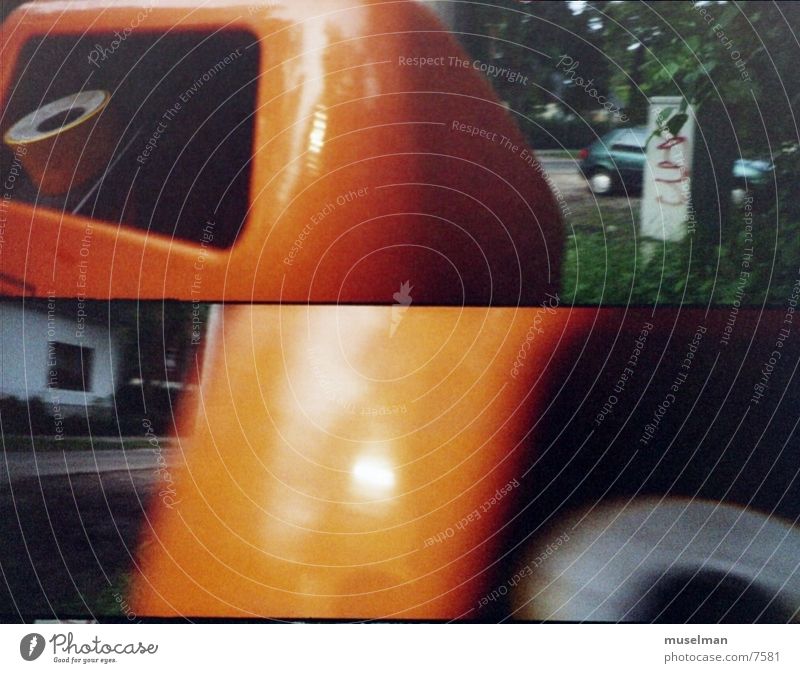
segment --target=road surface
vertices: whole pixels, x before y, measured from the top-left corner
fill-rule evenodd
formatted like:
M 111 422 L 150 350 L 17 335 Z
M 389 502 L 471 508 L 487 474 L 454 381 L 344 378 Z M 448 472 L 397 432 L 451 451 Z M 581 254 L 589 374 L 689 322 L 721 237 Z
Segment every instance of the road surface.
M 149 502 L 154 493 L 160 467 L 165 463 L 171 471 L 179 462 L 177 452 L 159 452 L 148 449 L 125 451 L 112 449 L 102 451 L 48 452 L 38 454 L 35 462 L 28 453 L 9 453 L 0 458 L 0 618 L 4 621 L 63 618 L 87 618 L 109 616 L 128 618 L 121 607 L 142 530 L 148 525 Z
M 27 452 L 7 452 L 0 460 L 0 489 L 9 488 L 9 474 L 12 481 L 27 478 L 99 473 L 115 471 L 142 470 L 156 470 L 163 461 L 174 467 L 179 460 L 179 453 L 174 450 L 160 449 L 145 449 L 125 450 L 105 449 L 101 451 L 50 451 L 37 453 L 35 456 Z
M 538 160 L 546 172 L 551 176 L 560 175 L 566 175 L 580 177 L 580 174 L 577 161 L 570 158 L 541 156 L 537 155 Z

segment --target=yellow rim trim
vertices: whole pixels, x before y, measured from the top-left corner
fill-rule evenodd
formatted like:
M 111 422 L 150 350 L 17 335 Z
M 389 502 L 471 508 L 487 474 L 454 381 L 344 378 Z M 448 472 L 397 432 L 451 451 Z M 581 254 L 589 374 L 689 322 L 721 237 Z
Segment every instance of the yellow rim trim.
M 101 90 L 104 96 L 102 103 L 96 108 L 86 113 L 77 119 L 64 126 L 58 128 L 48 132 L 35 138 L 20 140 L 15 140 L 10 137 L 15 125 L 5 133 L 3 139 L 4 143 L 12 147 L 16 147 L 35 144 L 66 132 L 82 124 L 100 114 L 108 106 L 111 96 L 108 91 Z

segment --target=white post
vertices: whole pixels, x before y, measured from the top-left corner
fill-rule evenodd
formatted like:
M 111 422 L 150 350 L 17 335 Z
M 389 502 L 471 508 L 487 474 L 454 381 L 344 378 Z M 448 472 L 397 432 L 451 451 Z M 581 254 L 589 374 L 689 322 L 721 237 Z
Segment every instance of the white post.
M 642 237 L 664 241 L 681 241 L 694 227 L 689 209 L 691 201 L 691 171 L 694 142 L 695 117 L 690 106 L 686 111 L 688 118 L 676 135 L 666 132 L 661 136 L 651 137 L 646 148 L 646 161 L 643 179 L 640 232 Z M 651 133 L 677 113 L 682 102 L 680 97 L 660 96 L 650 98 L 648 122 L 648 132 Z

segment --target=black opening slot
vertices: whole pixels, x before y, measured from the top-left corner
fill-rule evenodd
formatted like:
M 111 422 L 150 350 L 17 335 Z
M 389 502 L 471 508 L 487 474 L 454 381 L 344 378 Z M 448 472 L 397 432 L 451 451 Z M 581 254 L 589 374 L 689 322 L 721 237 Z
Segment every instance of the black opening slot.
M 241 30 L 212 33 L 132 34 L 122 41 L 114 34 L 42 37 L 28 41 L 21 54 L 2 123 L 3 132 L 29 113 L 46 104 L 80 91 L 103 89 L 113 94 L 104 118 L 113 126 L 113 147 L 100 175 L 81 187 L 61 196 L 43 196 L 30 180 L 20 179 L 13 198 L 110 222 L 117 223 L 184 240 L 224 248 L 233 244 L 248 213 L 256 94 L 259 68 L 259 47 L 252 34 Z M 75 156 L 59 156 L 57 143 L 51 162 L 76 162 Z M 2 164 L 8 167 L 14 159 L 11 149 L 3 146 Z

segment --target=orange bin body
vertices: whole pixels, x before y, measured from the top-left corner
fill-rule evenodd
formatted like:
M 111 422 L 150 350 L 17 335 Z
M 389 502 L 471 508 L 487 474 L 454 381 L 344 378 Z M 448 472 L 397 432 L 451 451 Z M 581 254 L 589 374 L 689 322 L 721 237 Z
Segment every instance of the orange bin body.
M 134 603 L 138 614 L 165 616 L 469 619 L 482 597 L 491 591 L 493 575 L 508 562 L 499 552 L 510 529 L 509 507 L 526 484 L 520 466 L 531 464 L 530 446 L 537 413 L 547 405 L 543 395 L 564 364 L 549 361 L 566 331 L 585 331 L 593 310 L 409 308 L 392 338 L 392 307 L 233 307 L 219 309 L 197 398 L 186 403 L 188 439 L 181 441 L 178 475 L 156 502 L 155 519 L 142 547 Z
M 14 198 L 8 205 L 1 292 L 8 294 L 79 296 L 101 299 L 115 298 L 308 302 L 389 303 L 401 283 L 412 279 L 416 305 L 530 305 L 558 285 L 563 239 L 558 208 L 540 169 L 511 117 L 474 64 L 433 15 L 416 2 L 373 3 L 338 0 L 302 0 L 251 4 L 222 0 L 201 4 L 169 0 L 157 3 L 57 2 L 32 3 L 17 10 L 4 25 L 1 104 L 7 111 L 26 88 L 24 67 L 17 82 L 17 56 L 32 39 L 72 36 L 88 48 L 95 36 L 113 36 L 115 32 L 156 40 L 223 29 L 249 32 L 260 57 L 255 105 L 249 208 L 244 222 L 219 223 L 240 231 L 231 248 L 202 250 L 202 283 L 197 282 L 199 246 L 123 224 L 89 219 Z M 145 99 L 151 92 L 135 90 L 135 62 L 124 83 L 132 93 L 123 93 L 120 84 L 103 80 L 112 69 L 81 62 L 93 87 L 113 90 L 107 114 L 114 114 L 116 96 L 131 95 Z M 228 177 L 244 166 L 219 166 L 220 176 Z M 0 123 L 0 136 L 17 120 L 5 115 Z M 124 43 L 109 59 L 124 59 Z M 53 157 L 55 164 L 75 157 Z
M 201 384 L 182 404 L 179 466 L 155 497 L 137 563 L 131 604 L 141 616 L 373 618 L 468 618 L 492 583 L 512 501 L 524 478 L 518 469 L 541 401 L 540 377 L 554 375 L 550 356 L 564 333 L 590 320 L 582 312 L 555 311 L 564 236 L 558 205 L 511 115 L 455 40 L 420 3 L 299 0 L 251 4 L 221 0 L 203 3 L 168 0 L 159 3 L 49 2 L 22 7 L 5 24 L 2 70 L 3 105 L 15 94 L 15 55 L 35 36 L 107 34 L 135 24 L 139 35 L 238 29 L 250 31 L 261 53 L 254 123 L 250 200 L 247 218 L 231 249 L 204 251 L 201 289 L 196 289 L 198 246 L 119 224 L 93 220 L 15 200 L 9 205 L 1 291 L 29 296 L 246 302 L 215 308 L 204 346 Z M 404 284 L 413 300 L 394 303 Z

